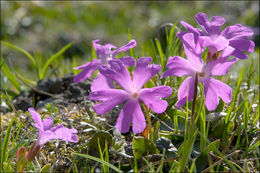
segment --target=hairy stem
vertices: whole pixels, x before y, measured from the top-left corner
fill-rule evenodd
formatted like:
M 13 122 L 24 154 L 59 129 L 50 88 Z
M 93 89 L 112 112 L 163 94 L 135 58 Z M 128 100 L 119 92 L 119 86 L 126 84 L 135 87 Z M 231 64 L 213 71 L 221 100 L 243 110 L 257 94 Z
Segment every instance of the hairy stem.
M 190 124 L 192 127 L 195 118 L 195 114 L 194 116 L 196 102 L 197 92 L 198 80 L 198 76 L 197 72 L 195 76 L 194 86 L 194 90 L 193 99 L 192 106 L 191 115 Z

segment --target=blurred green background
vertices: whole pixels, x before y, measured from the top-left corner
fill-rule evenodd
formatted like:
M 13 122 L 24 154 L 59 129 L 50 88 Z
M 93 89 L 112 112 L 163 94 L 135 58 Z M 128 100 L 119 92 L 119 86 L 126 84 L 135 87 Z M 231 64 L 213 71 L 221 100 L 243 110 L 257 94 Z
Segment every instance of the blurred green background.
M 1 1 L 1 40 L 9 42 L 26 50 L 36 57 L 43 57 L 48 58 L 70 42 L 74 45 L 63 54 L 65 61 L 69 61 L 73 57 L 77 59 L 77 64 L 84 62 L 91 56 L 91 40 L 95 39 L 99 39 L 104 43 L 113 43 L 118 46 L 125 44 L 128 40 L 128 33 L 130 32 L 132 36 L 137 42 L 137 49 L 141 49 L 141 45 L 162 35 L 160 28 L 164 23 L 174 23 L 183 20 L 195 26 L 198 26 L 193 16 L 199 12 L 204 12 L 210 17 L 217 15 L 222 16 L 227 19 L 225 26 L 240 23 L 240 24 L 252 27 L 256 35 L 253 39 L 259 48 L 259 1 L 168 1 L 162 2 L 158 1 L 129 2 L 125 1 L 89 2 L 58 1 L 50 2 L 39 1 L 27 2 L 15 2 Z M 27 70 L 32 68 L 28 59 L 21 53 L 5 46 L 1 45 L 1 56 L 10 60 L 13 67 L 26 76 L 30 76 L 34 74 L 27 74 Z M 257 54 L 252 56 L 257 58 Z

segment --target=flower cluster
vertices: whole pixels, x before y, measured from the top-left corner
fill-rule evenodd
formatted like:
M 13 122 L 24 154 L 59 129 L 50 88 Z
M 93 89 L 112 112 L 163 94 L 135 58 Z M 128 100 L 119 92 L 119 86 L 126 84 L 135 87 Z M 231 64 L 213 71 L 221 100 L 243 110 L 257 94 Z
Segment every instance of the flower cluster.
M 34 109 L 35 108 L 30 108 L 28 109 L 30 113 L 32 118 L 35 122 L 34 126 L 38 129 L 39 132 L 38 139 L 28 151 L 23 147 L 19 149 L 16 155 L 17 162 L 21 162 L 19 168 L 18 166 L 19 172 L 23 171 L 24 165 L 25 167 L 26 162 L 31 162 L 40 151 L 43 146 L 49 141 L 51 140 L 58 139 L 75 143 L 78 142 L 78 136 L 76 135 L 77 131 L 76 129 L 69 129 L 60 124 L 54 127 L 53 126 L 53 119 L 50 117 L 42 120 L 40 114 L 37 113 Z
M 254 51 L 254 42 L 247 39 L 254 34 L 251 30 L 240 24 L 229 26 L 220 32 L 221 27 L 225 22 L 225 18 L 218 16 L 213 16 L 211 21 L 209 21 L 207 15 L 203 13 L 199 13 L 194 17 L 203 30 L 194 27 L 183 21 L 179 22 L 187 29 L 176 34 L 182 41 L 185 53 L 187 59 L 177 56 L 173 57 L 169 57 L 166 67 L 167 69 L 161 77 L 174 76 L 180 77 L 184 76 L 188 76 L 179 87 L 178 94 L 177 108 L 179 108 L 188 101 L 192 100 L 196 83 L 201 83 L 204 88 L 205 100 L 205 105 L 209 111 L 215 110 L 219 103 L 219 96 L 226 104 L 232 101 L 232 88 L 220 81 L 212 77 L 215 76 L 221 76 L 226 74 L 231 66 L 239 60 L 249 58 L 244 52 L 250 53 Z M 123 109 L 120 112 L 115 126 L 123 133 L 128 132 L 131 124 L 133 133 L 140 133 L 145 129 L 146 125 L 145 120 L 140 104 L 141 102 L 155 113 L 163 113 L 169 104 L 160 98 L 166 98 L 172 95 L 172 89 L 168 86 L 157 86 L 153 88 L 143 88 L 144 84 L 161 70 L 160 66 L 155 64 L 149 65 L 153 59 L 149 57 L 141 57 L 135 62 L 134 58 L 128 56 L 119 59 L 115 59 L 116 54 L 126 51 L 136 46 L 136 42 L 133 40 L 118 49 L 112 44 L 100 45 L 98 40 L 94 40 L 93 45 L 99 58 L 74 69 L 83 69 L 79 74 L 75 76 L 74 81 L 79 82 L 91 76 L 93 71 L 99 70 L 97 77 L 92 84 L 89 99 L 95 101 L 101 102 L 94 106 L 95 113 L 104 114 L 120 104 L 125 102 Z M 135 70 L 132 75 L 128 72 L 127 67 L 135 65 Z M 202 58 L 202 54 L 207 49 L 207 57 L 205 63 Z M 121 89 L 115 88 L 113 81 L 119 85 Z
M 221 97 L 225 103 L 229 103 L 232 99 L 232 90 L 229 86 L 222 82 L 211 77 L 214 76 L 221 76 L 227 73 L 231 66 L 240 59 L 247 59 L 247 56 L 241 51 L 254 52 L 254 42 L 247 39 L 247 37 L 252 36 L 253 32 L 249 29 L 239 24 L 238 25 L 230 26 L 225 29 L 220 33 L 220 27 L 225 23 L 225 19 L 219 16 L 214 16 L 211 21 L 208 21 L 207 15 L 203 13 L 199 13 L 194 17 L 198 23 L 204 30 L 204 32 L 198 28 L 194 28 L 186 22 L 182 21 L 180 22 L 188 31 L 177 33 L 177 36 L 182 40 L 187 60 L 178 56 L 170 57 L 166 66 L 169 70 L 165 71 L 162 77 L 171 76 L 191 76 L 183 81 L 178 91 L 178 98 L 177 107 L 179 107 L 186 103 L 188 96 L 188 101 L 192 100 L 194 92 L 195 75 L 198 74 L 198 81 L 204 86 L 205 102 L 207 109 L 211 111 L 216 109 L 216 108 L 219 103 L 218 97 Z M 203 62 L 202 58 L 202 54 L 206 47 L 208 49 L 206 62 Z M 232 54 L 233 58 L 229 60 L 228 59 Z
M 170 97 L 172 94 L 172 87 L 161 85 L 148 88 L 145 85 L 152 77 L 158 81 L 158 75 L 161 70 L 161 65 L 151 64 L 153 58 L 149 57 L 142 57 L 136 60 L 132 57 L 128 56 L 116 58 L 120 52 L 125 52 L 136 46 L 136 41 L 132 40 L 125 45 L 119 48 L 112 44 L 101 45 L 99 39 L 92 42 L 98 58 L 74 68 L 83 70 L 74 77 L 74 82 L 78 83 L 90 77 L 94 71 L 98 71 L 97 76 L 93 81 L 88 99 L 99 102 L 94 107 L 94 111 L 99 114 L 104 114 L 111 110 L 118 105 L 123 104 L 124 105 L 118 116 L 115 127 L 123 133 L 129 132 L 131 125 L 133 133 L 140 133 L 144 131 L 146 127 L 146 122 L 144 114 L 142 110 L 143 105 L 149 118 L 149 109 L 155 113 L 159 114 L 165 112 L 168 106 L 168 102 L 161 99 Z M 215 110 L 219 103 L 219 96 L 226 104 L 232 101 L 232 88 L 219 80 L 212 77 L 225 75 L 233 64 L 242 59 L 248 59 L 246 52 L 251 54 L 254 50 L 254 42 L 247 38 L 254 34 L 250 29 L 239 24 L 229 26 L 220 32 L 221 26 L 225 23 L 225 19 L 219 16 L 215 16 L 209 21 L 207 15 L 203 13 L 199 13 L 194 17 L 203 30 L 194 27 L 183 21 L 180 22 L 186 30 L 176 33 L 182 42 L 185 51 L 186 59 L 179 56 L 169 57 L 166 67 L 168 69 L 162 74 L 161 79 L 170 76 L 178 76 L 176 77 L 188 76 L 179 87 L 178 94 L 177 108 L 179 108 L 190 100 L 195 99 L 198 83 L 202 84 L 204 90 L 205 100 L 205 105 L 209 111 Z M 75 143 L 78 142 L 77 130 L 67 128 L 60 124 L 53 127 L 53 118 L 46 118 L 42 120 L 40 115 L 32 108 L 28 108 L 32 118 L 35 122 L 34 126 L 38 129 L 39 135 L 37 140 L 27 152 L 24 146 L 17 151 L 16 156 L 18 167 L 18 171 L 22 172 L 27 162 L 31 162 L 47 142 L 51 140 L 58 139 Z M 207 51 L 205 62 L 201 56 Z M 128 67 L 135 70 L 129 72 Z

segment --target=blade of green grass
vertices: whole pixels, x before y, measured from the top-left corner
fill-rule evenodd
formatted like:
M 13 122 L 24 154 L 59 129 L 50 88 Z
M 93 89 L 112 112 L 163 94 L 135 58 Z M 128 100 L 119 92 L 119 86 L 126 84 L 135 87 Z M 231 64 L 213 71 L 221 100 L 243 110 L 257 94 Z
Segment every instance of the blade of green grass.
M 98 139 L 98 145 L 100 157 L 103 162 L 104 160 L 103 153 L 100 145 L 99 138 Z M 103 169 L 102 170 L 102 171 L 107 172 L 109 172 L 109 168 L 104 164 L 102 164 Z
M 164 56 L 161 45 L 158 39 L 155 39 L 156 45 L 159 55 L 161 63 L 162 70 L 163 72 L 165 68 L 164 57 Z
M 137 59 L 137 57 L 135 55 L 134 49 L 130 49 L 130 55 L 131 57 L 135 57 L 136 61 Z M 131 32 L 130 28 L 128 28 L 128 41 L 130 41 L 132 39 Z
M 158 173 L 158 172 L 162 173 L 164 161 L 165 157 L 164 159 L 166 150 L 164 148 L 162 156 L 161 163 L 158 168 L 156 172 Z
M 121 173 L 122 171 L 118 169 L 118 168 L 111 164 L 105 161 L 95 157 L 89 155 L 77 153 L 74 153 L 74 154 L 79 156 L 82 157 L 93 160 L 100 163 L 104 164 L 112 169 L 117 172 Z
M 47 62 L 45 63 L 43 68 L 40 74 L 40 79 L 43 79 L 45 77 L 46 73 L 47 70 L 51 63 L 56 59 L 64 52 L 73 45 L 71 44 L 73 43 L 70 43 L 68 44 L 64 47 L 58 52 L 49 58 Z
M 234 107 L 235 107 L 236 100 L 239 93 L 241 84 L 243 79 L 244 73 L 244 72 L 246 68 L 242 68 L 244 69 L 241 71 L 237 81 L 237 83 L 235 91 L 233 94 L 233 97 L 232 102 L 228 110 L 227 116 L 225 118 L 225 124 L 228 124 L 230 120 L 232 117 L 230 116 L 232 112 Z
M 7 65 L 3 62 L 3 58 L 1 56 L 0 63 L 1 65 L 2 63 L 1 69 L 2 71 L 14 87 L 16 89 L 20 92 L 21 91 L 21 87 L 19 82 L 17 81 L 15 76 L 11 71 Z
M 8 127 L 4 140 L 3 146 L 1 146 L 1 152 L 2 150 L 0 164 L 2 170 L 3 166 L 4 161 L 5 163 L 6 157 L 8 155 L 8 151 L 7 146 L 8 148 L 8 142 L 10 137 L 11 129 L 13 124 L 14 118 L 12 118 L 8 126 Z
M 15 77 L 20 80 L 21 80 L 26 83 L 31 84 L 29 85 L 36 86 L 37 84 L 37 82 L 26 78 L 16 72 L 15 73 Z
M 23 49 L 10 43 L 3 41 L 1 41 L 1 43 L 9 47 L 17 50 L 22 53 L 28 58 L 29 58 L 29 59 L 35 68 L 36 66 L 37 68 L 36 62 L 34 58 L 30 53 Z

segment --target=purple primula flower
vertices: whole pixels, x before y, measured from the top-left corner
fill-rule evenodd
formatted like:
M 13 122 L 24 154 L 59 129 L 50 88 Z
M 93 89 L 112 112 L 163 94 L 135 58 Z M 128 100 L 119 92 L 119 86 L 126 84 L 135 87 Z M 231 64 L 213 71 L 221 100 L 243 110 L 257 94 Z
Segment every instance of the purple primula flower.
M 39 134 L 38 139 L 36 142 L 35 146 L 39 146 L 41 147 L 50 140 L 59 139 L 66 141 L 73 142 L 78 142 L 78 136 L 76 135 L 77 131 L 76 129 L 69 129 L 65 127 L 62 125 L 58 125 L 54 127 L 53 126 L 53 119 L 49 117 L 42 120 L 40 114 L 37 113 L 34 109 L 35 108 L 30 108 L 28 109 L 32 117 L 32 118 L 35 122 L 34 126 L 39 130 Z
M 99 40 L 93 40 L 92 42 L 95 50 L 99 59 L 95 59 L 91 62 L 87 62 L 86 64 L 73 68 L 76 69 L 81 69 L 82 71 L 74 77 L 74 82 L 78 83 L 90 77 L 93 72 L 97 70 L 98 70 L 101 65 L 108 64 L 109 60 L 114 59 L 116 55 L 120 52 L 124 52 L 136 46 L 136 42 L 135 40 L 131 40 L 130 42 L 123 46 L 117 49 L 116 49 L 117 47 L 112 44 L 108 44 L 104 45 L 99 44 Z M 91 87 L 91 91 L 96 91 L 101 89 L 114 88 L 112 81 L 110 79 L 106 79 L 104 76 L 99 73 L 98 74 L 97 78 L 93 81 L 93 83 Z M 133 66 L 135 62 L 134 58 L 127 56 L 119 59 L 127 66 Z M 116 50 L 112 50 L 113 49 L 114 49 Z
M 56 139 L 60 139 L 65 141 L 74 142 L 74 143 L 78 142 L 78 136 L 76 135 L 77 131 L 76 129 L 69 129 L 65 127 L 62 125 L 60 125 L 53 127 L 53 119 L 51 118 L 46 118 L 42 120 L 40 115 L 36 112 L 34 108 L 30 108 L 28 109 L 32 117 L 32 118 L 35 122 L 34 126 L 38 129 L 39 133 L 38 139 L 31 148 L 27 152 L 25 147 L 23 147 L 18 150 L 17 149 L 16 157 L 16 161 L 18 162 L 22 159 L 22 155 L 24 155 L 23 159 L 20 163 L 20 165 L 18 168 L 19 172 L 22 172 L 24 168 L 26 161 L 32 161 L 35 157 L 40 151 L 41 149 L 48 141 Z
M 135 71 L 132 79 L 128 71 L 121 61 L 116 59 L 108 61 L 110 65 L 104 65 L 100 67 L 100 73 L 106 77 L 114 81 L 120 85 L 123 89 L 112 89 L 100 90 L 95 92 L 91 92 L 89 96 L 89 100 L 101 101 L 103 102 L 94 106 L 95 112 L 99 114 L 104 114 L 109 111 L 113 109 L 117 105 L 126 102 L 117 119 L 116 128 L 123 133 L 129 132 L 130 125 L 132 122 L 132 129 L 134 133 L 140 133 L 145 129 L 146 125 L 144 116 L 140 106 L 139 101 L 141 101 L 150 108 L 153 112 L 157 113 L 161 113 L 165 111 L 168 105 L 167 101 L 159 99 L 169 97 L 172 93 L 172 89 L 168 86 L 159 86 L 152 88 L 142 88 L 145 83 L 153 76 L 157 74 L 161 70 L 160 66 L 155 64 L 149 65 L 152 59 L 153 58 L 148 57 L 144 57 L 137 60 Z
M 216 108 L 219 103 L 218 97 L 221 97 L 225 103 L 229 103 L 232 99 L 232 89 L 227 85 L 216 79 L 212 78 L 212 76 L 220 76 L 226 74 L 231 66 L 238 61 L 238 58 L 234 58 L 230 60 L 226 60 L 235 50 L 233 47 L 229 46 L 223 49 L 222 53 L 218 59 L 211 61 L 206 64 L 205 65 L 201 57 L 203 50 L 200 45 L 199 41 L 195 41 L 195 37 L 193 33 L 185 33 L 187 34 L 180 33 L 179 36 L 183 42 L 185 52 L 187 60 L 183 58 L 178 56 L 170 57 L 166 66 L 169 70 L 165 71 L 162 77 L 171 76 L 191 76 L 184 80 L 180 87 L 178 91 L 178 99 L 177 106 L 178 108 L 187 102 L 187 96 L 189 102 L 193 97 L 195 75 L 198 74 L 198 82 L 202 83 L 204 86 L 205 102 L 207 109 L 211 111 L 216 109 Z
M 233 25 L 226 28 L 220 33 L 221 26 L 225 23 L 225 18 L 218 16 L 213 16 L 211 21 L 208 20 L 208 16 L 204 13 L 199 12 L 195 17 L 195 18 L 198 23 L 203 29 L 205 31 L 193 27 L 187 23 L 183 21 L 180 22 L 188 31 L 194 34 L 194 38 L 196 42 L 200 39 L 201 41 L 202 47 L 208 47 L 208 54 L 207 61 L 215 60 L 218 58 L 219 52 L 228 46 L 234 47 L 234 51 L 230 54 L 240 59 L 247 59 L 248 57 L 243 51 L 251 53 L 255 50 L 254 49 L 255 45 L 253 41 L 246 39 L 253 35 L 253 31 L 249 28 L 246 27 L 239 24 Z M 186 33 L 187 32 L 182 32 L 182 35 Z

